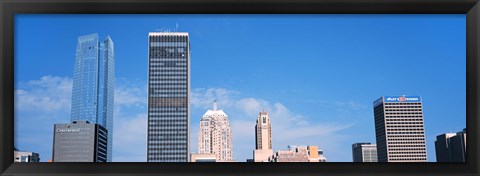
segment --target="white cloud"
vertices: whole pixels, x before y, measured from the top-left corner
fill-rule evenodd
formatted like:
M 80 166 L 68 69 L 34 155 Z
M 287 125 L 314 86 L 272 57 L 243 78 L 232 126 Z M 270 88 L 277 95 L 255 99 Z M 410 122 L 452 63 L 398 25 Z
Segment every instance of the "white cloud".
M 147 128 L 147 113 L 142 113 L 131 117 L 116 117 L 116 123 L 114 123 L 114 127 L 113 162 L 146 162 L 146 150 Z
M 49 76 L 44 76 L 37 80 L 33 80 L 26 82 L 21 82 L 16 85 L 17 89 L 15 91 L 15 109 L 21 111 L 26 111 L 48 113 L 50 112 L 63 111 L 69 112 L 71 104 L 72 79 L 67 77 Z
M 147 101 L 147 96 L 146 98 L 147 90 L 146 85 L 124 85 L 122 84 L 115 87 L 115 92 L 114 90 L 115 96 L 115 106 L 119 107 L 120 106 L 145 106 Z

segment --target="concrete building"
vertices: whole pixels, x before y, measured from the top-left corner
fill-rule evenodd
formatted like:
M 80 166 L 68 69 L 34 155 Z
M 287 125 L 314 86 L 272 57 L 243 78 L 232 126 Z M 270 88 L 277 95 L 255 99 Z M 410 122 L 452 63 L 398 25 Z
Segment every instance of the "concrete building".
M 269 162 L 326 162 L 326 158 L 323 156 L 323 152 L 322 150 L 318 150 L 318 146 L 288 146 L 288 150 L 282 150 L 276 151 L 274 155 L 273 156 L 269 158 Z
M 147 162 L 188 162 L 190 156 L 189 145 L 190 104 L 190 42 L 188 33 L 184 32 L 150 32 L 148 35 L 148 52 L 149 71 L 148 94 L 148 113 Z
M 426 144 L 424 128 L 424 119 L 422 105 L 422 100 L 420 96 L 383 96 L 375 101 L 374 102 L 374 113 L 376 136 L 377 148 L 378 162 L 427 162 L 427 157 Z
M 232 134 L 227 114 L 222 110 L 217 110 L 216 100 L 214 100 L 213 106 L 213 110 L 209 110 L 201 117 L 200 124 L 198 140 L 198 154 L 216 154 L 216 162 L 230 162 L 234 161 L 232 152 L 233 154 Z
M 98 124 L 105 128 L 109 131 L 108 138 L 108 144 L 107 161 L 111 163 L 113 140 L 113 124 L 114 90 L 115 75 L 114 56 L 114 45 L 112 39 L 108 36 L 102 41 L 99 40 L 98 34 L 91 34 L 78 37 L 76 52 L 76 57 L 74 69 L 72 92 L 71 115 L 71 121 L 88 121 L 91 123 Z
M 107 129 L 102 126 L 98 124 L 94 124 L 87 121 L 74 121 L 69 124 L 55 124 L 54 127 L 53 156 L 52 162 L 107 162 L 108 143 L 107 140 L 108 133 Z
M 202 154 L 191 154 L 190 158 L 190 162 L 217 162 L 216 154 L 212 153 L 204 153 Z
M 255 143 L 256 147 L 253 153 L 253 156 L 254 162 L 268 162 L 270 157 L 271 158 L 273 154 L 272 145 L 272 135 L 270 118 L 267 111 L 262 111 L 257 118 L 256 122 L 255 131 Z
M 437 162 L 466 162 L 466 128 L 462 131 L 457 133 L 448 133 L 440 135 L 437 136 L 437 140 L 435 141 L 435 145 Z
M 40 157 L 38 153 L 33 152 L 21 151 L 15 150 L 14 153 L 14 162 L 40 162 Z
M 355 143 L 353 144 L 352 145 L 352 152 L 353 162 L 378 162 L 377 151 L 377 149 L 376 144 L 366 143 Z

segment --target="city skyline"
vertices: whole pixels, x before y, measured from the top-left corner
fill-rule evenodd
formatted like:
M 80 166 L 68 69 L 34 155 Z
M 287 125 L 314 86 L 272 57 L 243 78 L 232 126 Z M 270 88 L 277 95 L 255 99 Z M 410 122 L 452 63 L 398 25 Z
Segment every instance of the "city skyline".
M 358 141 L 374 141 L 373 114 L 372 101 L 380 95 L 421 95 L 424 99 L 426 132 L 429 161 L 434 161 L 432 146 L 436 135 L 465 127 L 465 61 L 459 58 L 465 58 L 464 17 L 457 15 L 424 16 L 400 15 L 373 15 L 347 16 L 323 15 L 263 16 L 248 15 L 244 16 L 227 15 L 221 18 L 201 14 L 190 19 L 188 15 L 140 16 L 135 17 L 106 15 L 98 18 L 94 15 L 55 17 L 43 14 L 40 18 L 20 14 L 16 28 L 16 76 L 15 85 L 16 107 L 15 140 L 17 147 L 25 150 L 37 152 L 47 160 L 49 154 L 43 150 L 52 144 L 41 144 L 31 134 L 44 134 L 45 129 L 35 124 L 63 123 L 70 112 L 64 107 L 69 105 L 68 88 L 71 89 L 72 51 L 72 38 L 90 33 L 108 34 L 115 39 L 117 80 L 115 106 L 115 129 L 123 129 L 115 132 L 114 136 L 122 136 L 117 147 L 114 143 L 114 161 L 145 161 L 146 141 L 140 139 L 147 134 L 136 129 L 146 129 L 147 70 L 147 33 L 152 31 L 160 25 L 179 24 L 179 31 L 189 31 L 192 43 L 192 67 L 191 122 L 196 122 L 206 108 L 211 106 L 211 101 L 215 96 L 224 109 L 230 113 L 237 162 L 251 157 L 254 146 L 253 131 L 256 115 L 260 110 L 265 109 L 272 113 L 273 149 L 277 150 L 291 144 L 305 145 L 314 143 L 324 150 L 329 161 L 351 161 L 351 144 Z M 199 127 L 192 126 L 190 142 L 195 140 Z M 37 45 L 39 41 L 57 42 L 63 45 Z M 70 30 L 87 22 L 98 25 Z M 35 30 L 45 35 L 30 35 L 26 29 Z M 31 53 L 42 57 L 41 62 L 31 59 Z M 122 23 L 131 23 L 136 25 L 122 27 Z M 356 30 L 350 31 L 350 25 L 356 25 Z M 46 141 L 52 141 L 47 137 L 37 136 Z M 79 22 L 72 25 L 71 18 Z M 246 125 L 253 128 L 243 130 Z M 445 61 L 436 63 L 433 59 Z M 34 119 L 28 118 L 37 113 Z M 197 147 L 192 145 L 190 151 Z

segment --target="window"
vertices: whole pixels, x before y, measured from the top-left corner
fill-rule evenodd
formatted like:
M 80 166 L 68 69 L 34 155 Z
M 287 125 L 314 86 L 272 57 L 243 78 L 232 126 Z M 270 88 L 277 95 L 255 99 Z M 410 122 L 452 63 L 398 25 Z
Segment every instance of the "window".
M 266 123 L 266 117 L 263 117 L 263 123 Z

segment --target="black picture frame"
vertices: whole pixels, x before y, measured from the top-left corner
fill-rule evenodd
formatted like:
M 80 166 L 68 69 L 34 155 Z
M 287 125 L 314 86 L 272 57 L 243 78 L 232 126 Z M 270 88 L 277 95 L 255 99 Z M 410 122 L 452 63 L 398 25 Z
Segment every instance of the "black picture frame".
M 0 0 L 1 24 L 0 52 L 1 56 L 0 81 L 0 112 L 1 116 L 0 125 L 0 174 L 5 175 L 117 175 L 388 175 L 479 175 L 479 115 L 479 77 L 480 7 L 479 0 L 339 0 L 193 0 L 46 0 Z M 174 14 L 321 14 L 466 14 L 466 47 L 467 65 L 466 69 L 467 131 L 467 162 L 463 163 L 324 163 L 320 164 L 302 163 L 166 163 L 13 163 L 14 121 L 14 18 L 15 14 L 159 14 L 157 13 Z

